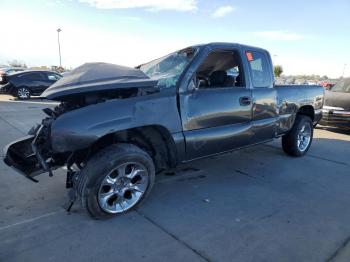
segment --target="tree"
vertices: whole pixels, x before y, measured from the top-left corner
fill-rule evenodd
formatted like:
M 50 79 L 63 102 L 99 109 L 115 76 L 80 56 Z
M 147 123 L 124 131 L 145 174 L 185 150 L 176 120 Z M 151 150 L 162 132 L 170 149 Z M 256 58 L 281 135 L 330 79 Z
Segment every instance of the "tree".
M 27 68 L 27 65 L 23 62 L 15 59 L 11 61 L 8 61 L 8 65 L 12 67 L 20 67 Z
M 51 70 L 54 71 L 58 72 L 59 73 L 65 72 L 66 71 L 70 71 L 70 70 L 61 66 L 51 66 Z
M 278 65 L 274 66 L 274 73 L 275 77 L 280 77 L 283 72 L 283 67 L 281 65 Z

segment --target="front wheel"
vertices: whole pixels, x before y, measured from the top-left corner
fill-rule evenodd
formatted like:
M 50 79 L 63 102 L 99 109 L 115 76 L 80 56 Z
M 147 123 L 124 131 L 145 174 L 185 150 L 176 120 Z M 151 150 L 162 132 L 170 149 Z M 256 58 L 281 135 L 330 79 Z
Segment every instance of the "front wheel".
M 282 137 L 282 147 L 285 153 L 289 154 L 289 155 L 298 157 L 306 154 L 310 147 L 312 142 L 313 136 L 313 123 L 310 117 L 302 115 L 298 115 L 292 128 L 289 133 Z
M 147 153 L 136 146 L 131 144 L 116 144 L 108 147 L 100 151 L 87 162 L 80 174 L 80 178 L 78 184 L 78 193 L 80 194 L 83 207 L 89 212 L 91 216 L 97 219 L 102 219 L 126 213 L 134 208 L 141 203 L 151 190 L 154 183 L 155 171 L 153 161 Z

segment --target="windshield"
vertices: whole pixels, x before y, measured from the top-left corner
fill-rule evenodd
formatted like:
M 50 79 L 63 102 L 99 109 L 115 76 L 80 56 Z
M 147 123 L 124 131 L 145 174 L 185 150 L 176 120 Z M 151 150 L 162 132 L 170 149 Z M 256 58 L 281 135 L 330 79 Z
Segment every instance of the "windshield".
M 188 48 L 174 53 L 172 53 L 163 57 L 142 65 L 138 68 L 142 71 L 149 77 L 154 80 L 158 80 L 158 86 L 162 88 L 168 88 L 176 86 L 178 80 L 181 75 L 187 66 L 193 58 L 197 50 L 193 48 Z
M 331 90 L 331 91 L 336 92 L 343 92 L 350 93 L 350 78 L 344 78 L 346 79 L 341 79 Z

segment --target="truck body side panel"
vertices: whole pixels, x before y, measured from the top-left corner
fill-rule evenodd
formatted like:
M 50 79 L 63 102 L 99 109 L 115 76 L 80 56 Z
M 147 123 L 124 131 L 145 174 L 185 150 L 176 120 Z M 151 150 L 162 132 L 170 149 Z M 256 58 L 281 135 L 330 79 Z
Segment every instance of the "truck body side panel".
M 251 130 L 251 105 L 242 106 L 239 101 L 240 97 L 250 97 L 251 91 L 245 88 L 223 88 L 221 89 L 199 89 L 192 93 L 182 94 L 181 99 L 181 103 L 184 108 L 182 118 L 184 124 L 184 134 L 186 141 L 187 154 L 187 159 L 191 159 L 226 151 L 251 144 L 250 138 L 252 137 Z
M 280 135 L 288 131 L 292 128 L 297 113 L 300 108 L 307 106 L 312 107 L 315 113 L 314 122 L 315 123 L 320 120 L 321 114 L 321 110 L 323 105 L 324 95 L 324 89 L 320 86 L 276 86 L 275 88 L 277 91 L 277 105 L 279 113 L 277 125 L 277 135 Z
M 123 130 L 138 127 L 155 125 L 164 127 L 171 133 L 178 133 L 182 131 L 179 113 L 178 113 L 175 90 L 170 89 L 160 92 L 145 96 L 135 97 L 127 99 L 116 99 L 92 105 L 68 112 L 58 117 L 52 125 L 51 136 L 52 147 L 54 151 L 59 152 L 75 151 L 76 150 L 87 148 L 103 136 Z

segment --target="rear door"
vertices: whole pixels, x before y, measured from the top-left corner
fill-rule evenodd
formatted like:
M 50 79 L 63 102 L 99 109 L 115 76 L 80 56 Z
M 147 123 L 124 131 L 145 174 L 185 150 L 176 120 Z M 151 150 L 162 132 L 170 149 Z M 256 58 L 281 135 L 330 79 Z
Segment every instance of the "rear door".
M 207 56 L 203 57 L 195 70 L 194 76 L 187 90 L 180 94 L 180 105 L 183 129 L 186 142 L 187 160 L 227 151 L 250 144 L 251 139 L 252 97 L 251 91 L 246 84 L 239 51 L 234 49 L 226 49 L 224 50 L 212 50 Z
M 277 91 L 274 87 L 273 69 L 270 57 L 266 51 L 258 49 L 257 50 L 247 49 L 245 51 L 250 73 L 252 89 L 252 98 L 253 102 L 252 107 L 252 128 L 254 135 L 253 139 L 255 144 L 257 143 L 269 140 L 275 137 L 276 135 L 278 115 L 277 102 Z
M 42 76 L 40 72 L 29 72 L 17 77 L 19 81 L 18 87 L 22 87 L 20 86 L 26 87 L 29 89 L 32 94 L 37 94 L 41 90 L 43 83 L 44 79 L 45 79 L 43 75 Z

